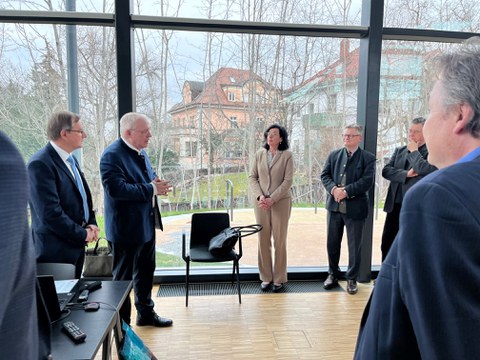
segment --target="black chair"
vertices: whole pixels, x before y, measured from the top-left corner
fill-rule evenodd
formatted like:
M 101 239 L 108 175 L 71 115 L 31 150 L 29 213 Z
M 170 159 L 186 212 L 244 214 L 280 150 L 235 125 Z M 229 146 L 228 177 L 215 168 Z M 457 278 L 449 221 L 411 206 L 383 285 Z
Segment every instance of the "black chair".
M 53 275 L 55 280 L 64 280 L 75 279 L 75 267 L 73 264 L 63 263 L 37 263 L 37 275 Z
M 241 305 L 241 295 L 239 271 L 239 261 L 242 256 L 242 243 L 240 235 L 237 245 L 238 252 L 234 249 L 228 254 L 222 257 L 216 257 L 211 254 L 208 248 L 210 240 L 224 229 L 230 227 L 229 217 L 228 213 L 196 213 L 192 215 L 191 223 L 190 242 L 187 252 L 186 233 L 182 237 L 182 256 L 186 263 L 186 305 L 188 308 L 189 282 L 189 278 L 190 262 L 202 262 L 207 263 L 233 261 L 232 282 L 232 286 L 236 274 L 239 302 Z

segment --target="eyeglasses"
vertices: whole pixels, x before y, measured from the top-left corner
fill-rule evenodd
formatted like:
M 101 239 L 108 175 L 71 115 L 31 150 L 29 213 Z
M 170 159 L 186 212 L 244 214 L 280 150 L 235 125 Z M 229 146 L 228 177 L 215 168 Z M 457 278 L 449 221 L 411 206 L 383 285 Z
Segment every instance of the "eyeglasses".
M 67 129 L 69 130 L 65 130 L 69 132 L 74 132 L 79 133 L 83 135 L 86 134 L 84 130 L 79 130 L 71 129 Z
M 350 139 L 361 135 L 358 134 L 356 135 L 345 134 L 342 134 L 343 139 L 344 138 L 346 138 Z

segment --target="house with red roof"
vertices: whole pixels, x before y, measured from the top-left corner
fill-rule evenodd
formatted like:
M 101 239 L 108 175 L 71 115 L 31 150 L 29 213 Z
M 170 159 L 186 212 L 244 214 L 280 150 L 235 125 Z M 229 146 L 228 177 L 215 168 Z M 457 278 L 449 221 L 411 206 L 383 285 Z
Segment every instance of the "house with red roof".
M 277 121 L 282 115 L 282 110 L 279 104 L 281 92 L 252 71 L 232 68 L 219 68 L 206 82 L 186 80 L 182 90 L 182 101 L 174 105 L 169 111 L 173 123 L 169 131 L 169 136 L 172 149 L 179 155 L 181 165 L 187 169 L 205 169 L 209 166 L 214 167 L 237 166 L 246 162 L 251 145 L 248 140 L 253 137 L 260 140 L 265 124 Z

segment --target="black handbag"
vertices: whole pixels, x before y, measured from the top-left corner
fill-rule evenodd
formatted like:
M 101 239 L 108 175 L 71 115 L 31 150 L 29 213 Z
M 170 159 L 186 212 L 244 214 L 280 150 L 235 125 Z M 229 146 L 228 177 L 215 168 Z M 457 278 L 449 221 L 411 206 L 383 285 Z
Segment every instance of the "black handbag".
M 223 257 L 228 255 L 233 249 L 238 240 L 240 235 L 238 230 L 234 228 L 230 227 L 223 230 L 217 235 L 212 238 L 209 243 L 209 250 L 212 255 L 216 257 Z
M 112 277 L 113 259 L 111 247 L 107 240 L 107 246 L 99 246 L 99 244 L 102 239 L 99 239 L 93 248 L 87 248 L 85 254 L 85 260 L 83 270 L 83 277 Z
M 258 224 L 253 224 L 255 225 L 239 226 L 226 228 L 217 235 L 212 238 L 209 243 L 209 251 L 213 256 L 218 257 L 225 257 L 232 251 L 240 237 L 243 237 L 254 234 L 258 232 L 262 229 L 262 226 Z

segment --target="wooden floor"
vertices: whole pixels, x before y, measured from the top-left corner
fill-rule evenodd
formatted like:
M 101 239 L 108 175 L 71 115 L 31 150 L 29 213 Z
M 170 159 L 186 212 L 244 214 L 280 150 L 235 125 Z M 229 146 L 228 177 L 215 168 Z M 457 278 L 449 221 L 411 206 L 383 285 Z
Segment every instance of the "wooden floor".
M 241 306 L 236 295 L 218 296 L 190 296 L 189 307 L 185 307 L 185 297 L 155 297 L 155 308 L 159 315 L 172 318 L 174 322 L 171 328 L 132 327 L 158 359 L 296 359 L 331 359 L 337 360 L 352 359 L 361 316 L 373 286 L 369 284 L 359 284 L 359 292 L 355 295 L 350 295 L 345 291 L 292 294 L 278 294 L 242 295 Z M 345 289 L 345 282 L 340 281 L 341 286 Z

